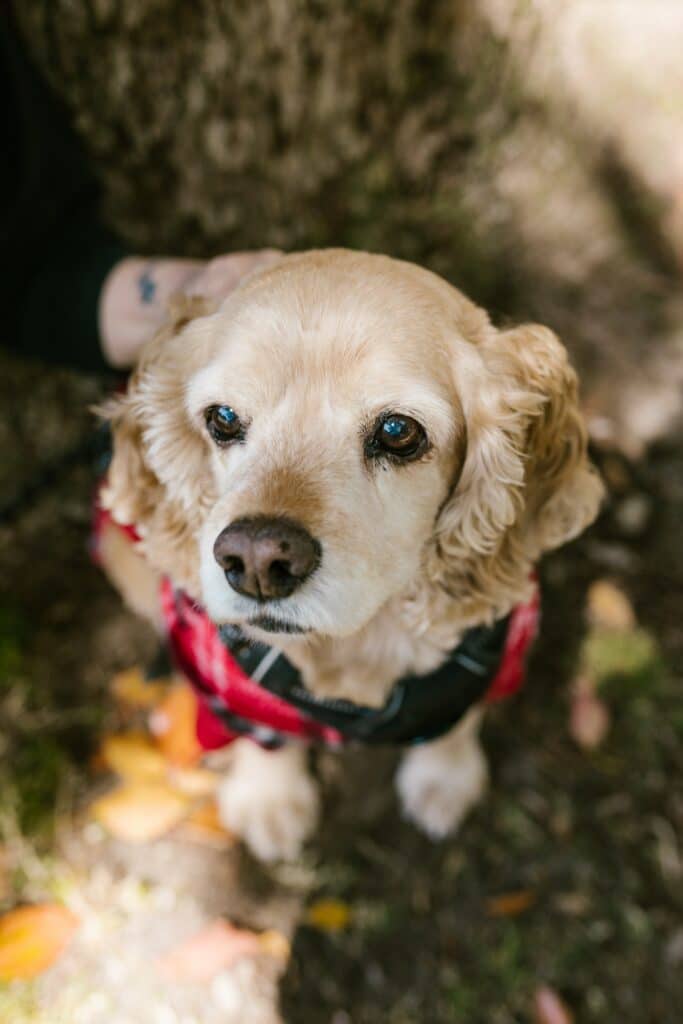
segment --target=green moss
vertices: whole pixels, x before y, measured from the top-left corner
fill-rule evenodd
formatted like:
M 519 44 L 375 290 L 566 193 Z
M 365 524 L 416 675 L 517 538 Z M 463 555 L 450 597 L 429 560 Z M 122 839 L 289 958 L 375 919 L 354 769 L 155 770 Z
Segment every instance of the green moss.
M 67 765 L 66 753 L 52 737 L 40 735 L 21 738 L 13 754 L 10 777 L 0 777 L 0 790 L 5 801 L 12 801 L 19 825 L 24 832 L 33 833 L 45 827 L 53 810 L 58 786 Z

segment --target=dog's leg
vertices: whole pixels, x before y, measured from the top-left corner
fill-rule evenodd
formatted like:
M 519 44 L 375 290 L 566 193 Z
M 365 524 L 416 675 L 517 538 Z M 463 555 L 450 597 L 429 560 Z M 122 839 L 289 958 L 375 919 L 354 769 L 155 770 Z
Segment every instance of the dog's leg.
M 307 769 L 305 748 L 295 742 L 276 751 L 266 751 L 248 739 L 241 739 L 232 744 L 230 766 L 226 776 L 219 785 L 218 800 L 220 817 L 225 826 L 241 837 L 256 857 L 264 861 L 291 859 L 298 855 L 305 841 L 315 828 L 319 811 L 319 798 L 317 788 Z
M 160 634 L 163 630 L 163 626 L 159 595 L 159 574 L 153 570 L 143 556 L 136 550 L 131 542 L 115 524 L 108 522 L 103 526 L 98 544 L 98 558 L 101 566 L 110 581 L 119 592 L 128 607 L 153 625 Z
M 470 808 L 479 801 L 485 790 L 488 776 L 486 761 L 479 743 L 478 732 L 483 712 L 476 707 L 468 713 L 456 727 L 440 739 L 414 747 L 403 757 L 397 776 L 397 786 L 404 814 L 432 838 L 437 839 L 455 831 Z

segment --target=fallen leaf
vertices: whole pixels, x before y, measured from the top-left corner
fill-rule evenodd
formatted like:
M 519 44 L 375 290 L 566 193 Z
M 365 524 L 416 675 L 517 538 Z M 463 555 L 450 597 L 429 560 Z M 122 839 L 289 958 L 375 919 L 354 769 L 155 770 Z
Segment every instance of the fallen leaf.
M 259 934 L 258 936 L 262 952 L 266 955 L 273 957 L 274 959 L 287 960 L 291 952 L 291 945 L 287 937 L 277 930 L 269 929 Z
M 635 613 L 629 600 L 624 593 L 608 580 L 598 580 L 589 587 L 587 595 L 587 615 L 590 622 L 599 627 L 625 632 L 635 627 L 636 623 Z
M 609 730 L 611 722 L 610 712 L 607 706 L 596 693 L 586 687 L 576 686 L 572 692 L 569 725 L 569 732 L 572 738 L 581 748 L 591 750 L 597 748 L 604 740 Z
M 656 639 L 644 629 L 637 628 L 627 632 L 597 628 L 588 630 L 581 647 L 580 659 L 585 672 L 593 678 L 598 686 L 611 677 L 618 676 L 628 677 L 635 682 L 646 677 L 652 681 L 662 675 L 661 660 Z
M 187 796 L 199 798 L 210 796 L 215 792 L 219 781 L 219 776 L 214 772 L 206 769 L 196 768 L 189 768 L 183 769 L 170 767 L 168 771 L 168 778 L 172 785 Z
M 573 1016 L 566 1005 L 555 991 L 547 986 L 542 986 L 534 993 L 534 1016 L 535 1024 L 573 1024 Z
M 209 800 L 193 810 L 181 825 L 181 835 L 187 839 L 212 846 L 228 846 L 236 842 L 235 835 L 225 828 L 220 819 L 216 800 Z
M 334 899 L 322 899 L 312 904 L 308 909 L 305 917 L 306 923 L 317 929 L 328 932 L 337 932 L 347 928 L 352 918 L 352 910 L 350 906 L 342 901 Z
M 165 698 L 155 709 L 150 716 L 149 725 L 158 747 L 169 762 L 182 767 L 187 767 L 197 763 L 203 753 L 196 735 L 197 703 L 195 695 L 187 684 L 178 684 L 172 688 Z
M 169 681 L 155 680 L 151 681 L 147 680 L 139 667 L 134 667 L 119 673 L 113 677 L 110 686 L 112 694 L 117 701 L 130 707 L 144 709 L 153 707 L 159 703 L 168 691 L 170 685 Z
M 163 756 L 146 735 L 136 732 L 108 736 L 103 739 L 99 752 L 101 759 L 108 768 L 126 780 L 160 780 L 164 778 L 167 768 L 166 762 Z
M 188 801 L 184 796 L 163 782 L 147 781 L 132 781 L 123 784 L 93 803 L 90 809 L 92 817 L 116 838 L 131 842 L 142 842 L 151 841 L 169 833 L 185 816 L 188 809 Z
M 68 909 L 58 904 L 43 904 L 19 908 L 0 916 L 0 981 L 7 982 L 18 979 L 27 979 L 35 977 L 53 964 L 64 951 L 79 925 L 78 918 Z
M 503 894 L 497 897 L 490 899 L 487 903 L 487 915 L 494 917 L 513 917 L 522 913 L 531 907 L 536 901 L 536 895 L 530 890 L 520 890 Z
M 157 963 L 160 973 L 166 978 L 174 981 L 205 982 L 243 957 L 263 954 L 281 957 L 286 946 L 286 956 L 289 951 L 289 945 L 285 937 L 271 930 L 260 934 L 244 929 L 239 929 L 223 919 L 218 919 L 164 955 Z

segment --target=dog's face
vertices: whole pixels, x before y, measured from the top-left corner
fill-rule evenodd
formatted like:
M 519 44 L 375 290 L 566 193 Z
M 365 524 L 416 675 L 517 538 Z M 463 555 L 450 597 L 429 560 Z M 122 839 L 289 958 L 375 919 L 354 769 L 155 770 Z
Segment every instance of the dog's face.
M 359 630 L 392 598 L 415 591 L 428 577 L 460 599 L 491 598 L 485 588 L 511 593 L 540 551 L 577 532 L 594 515 L 600 488 L 588 468 L 571 375 L 558 342 L 541 328 L 501 334 L 462 295 L 426 271 L 381 257 L 333 251 L 288 257 L 244 284 L 217 312 L 197 318 L 152 345 L 115 416 L 115 447 L 109 502 L 118 518 L 135 518 L 157 566 L 191 587 L 216 622 L 250 624 L 273 633 L 300 632 L 344 636 Z
M 187 380 L 186 405 L 188 420 L 207 448 L 208 489 L 212 494 L 199 529 L 202 599 L 215 621 L 254 621 L 265 628 L 343 634 L 355 632 L 393 595 L 406 589 L 418 575 L 423 546 L 434 531 L 437 515 L 460 470 L 466 445 L 465 421 L 451 366 L 451 346 L 443 344 L 427 303 L 398 294 L 394 277 L 376 274 L 369 280 L 334 263 L 318 269 L 315 264 L 290 271 L 285 266 L 256 282 L 228 307 L 194 330 L 211 335 L 208 362 Z

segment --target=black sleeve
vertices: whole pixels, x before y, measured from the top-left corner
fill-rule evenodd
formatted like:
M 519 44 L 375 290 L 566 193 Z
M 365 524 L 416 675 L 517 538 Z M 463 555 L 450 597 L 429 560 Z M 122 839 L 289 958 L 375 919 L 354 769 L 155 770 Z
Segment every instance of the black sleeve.
M 111 267 L 128 254 L 122 243 L 100 222 L 98 189 L 82 148 L 71 127 L 68 112 L 32 65 L 8 15 L 4 11 L 0 21 L 0 118 L 4 155 L 0 165 L 0 243 L 1 247 L 0 298 L 3 310 L 0 344 L 21 356 L 88 371 L 101 371 L 107 368 L 100 347 L 97 317 L 100 289 Z

